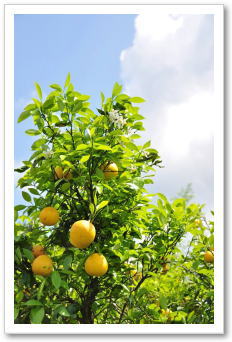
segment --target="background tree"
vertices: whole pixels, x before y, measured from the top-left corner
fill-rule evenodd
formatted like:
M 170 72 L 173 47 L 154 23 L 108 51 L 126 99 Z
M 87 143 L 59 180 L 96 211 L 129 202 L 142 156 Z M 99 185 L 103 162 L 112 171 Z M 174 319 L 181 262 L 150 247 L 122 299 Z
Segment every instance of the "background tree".
M 42 91 L 39 85 L 35 84 L 38 96 L 31 104 L 27 105 L 17 121 L 20 122 L 29 117 L 33 118 L 34 128 L 27 130 L 27 134 L 40 137 L 32 145 L 32 154 L 22 167 L 14 170 L 25 174 L 18 180 L 18 185 L 22 190 L 22 196 L 29 205 L 16 205 L 15 210 L 15 323 L 51 323 L 55 324 L 96 323 L 213 323 L 213 268 L 212 263 L 205 262 L 203 254 L 213 246 L 213 222 L 206 221 L 202 213 L 202 206 L 188 203 L 184 198 L 170 202 L 163 194 L 150 195 L 144 185 L 152 183 L 156 168 L 161 162 L 158 151 L 152 147 L 150 140 L 142 145 L 134 143 L 144 128 L 137 104 L 144 101 L 141 97 L 130 97 L 122 92 L 122 86 L 115 82 L 111 97 L 106 98 L 101 92 L 101 108 L 97 109 L 97 113 L 90 109 L 89 96 L 81 94 L 75 90 L 68 73 L 63 89 L 59 84 L 51 84 L 53 91 L 43 100 Z M 70 227 L 79 220 L 89 221 L 94 225 L 96 234 L 93 242 L 86 248 L 76 248 L 70 242 Z M 52 273 L 46 276 L 36 275 L 32 270 L 31 264 L 35 257 L 35 248 L 42 246 L 53 262 L 54 269 Z M 91 276 L 85 271 L 86 259 L 94 253 L 98 253 L 106 258 L 109 268 L 103 276 Z M 50 226 L 41 224 L 41 211 L 48 207 L 56 208 L 60 219 L 56 224 Z M 181 242 L 186 240 L 186 234 L 192 237 L 187 239 L 188 249 L 181 247 Z M 156 204 L 151 200 L 157 198 Z

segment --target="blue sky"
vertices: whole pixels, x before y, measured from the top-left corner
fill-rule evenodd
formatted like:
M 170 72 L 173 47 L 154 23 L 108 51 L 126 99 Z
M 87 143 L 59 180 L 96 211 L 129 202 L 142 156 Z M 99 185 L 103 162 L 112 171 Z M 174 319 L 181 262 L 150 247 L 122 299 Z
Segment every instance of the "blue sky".
M 32 122 L 28 119 L 17 125 L 17 118 L 30 98 L 36 96 L 34 92 L 34 81 L 39 82 L 45 95 L 49 93 L 49 84 L 56 83 L 63 85 L 67 72 L 71 73 L 72 81 L 80 92 L 91 95 L 92 108 L 98 106 L 100 93 L 102 91 L 109 94 L 115 81 L 122 82 L 120 75 L 120 55 L 121 51 L 131 45 L 134 35 L 134 23 L 135 15 L 15 15 L 15 130 L 15 160 L 17 164 L 31 156 L 30 147 L 34 138 L 24 134 L 25 129 L 32 128 Z M 15 200 L 17 204 L 21 197 L 17 191 Z
M 213 15 L 172 15 L 157 11 L 136 15 L 15 15 L 15 121 L 25 106 L 35 94 L 33 83 L 38 81 L 45 94 L 49 93 L 48 85 L 54 83 L 63 83 L 67 73 L 71 72 L 73 82 L 79 91 L 92 96 L 92 109 L 98 105 L 100 90 L 109 95 L 115 80 L 124 85 L 125 92 L 132 96 L 141 96 L 147 100 L 141 106 L 141 113 L 145 118 L 143 140 L 151 140 L 153 147 L 159 151 L 165 167 L 157 170 L 153 185 L 149 185 L 149 192 L 154 193 L 161 192 L 171 199 L 191 182 L 196 202 L 207 205 L 207 211 L 213 209 L 214 179 L 213 148 L 215 107 L 214 98 L 214 20 Z M 33 127 L 29 119 L 19 124 L 15 124 L 15 162 L 17 166 L 31 155 L 30 148 L 33 138 L 24 134 L 25 130 Z M 18 190 L 15 197 L 15 203 L 21 202 Z

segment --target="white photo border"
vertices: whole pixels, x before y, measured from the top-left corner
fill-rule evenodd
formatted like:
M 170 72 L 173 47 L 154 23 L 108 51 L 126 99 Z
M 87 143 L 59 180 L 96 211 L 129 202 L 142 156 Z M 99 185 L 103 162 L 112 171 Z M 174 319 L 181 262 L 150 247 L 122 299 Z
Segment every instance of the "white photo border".
M 224 111 L 223 106 L 224 86 L 224 47 L 223 43 L 224 9 L 223 5 L 190 5 L 120 4 L 77 4 L 73 5 L 55 4 L 48 5 L 44 4 L 39 5 L 35 4 L 5 4 L 4 8 L 5 12 L 5 333 L 10 334 L 224 334 L 224 328 L 224 211 Z M 214 194 L 215 220 L 215 315 L 214 324 L 188 324 L 184 325 L 174 324 L 163 325 L 159 324 L 114 324 L 110 325 L 98 324 L 44 324 L 38 325 L 14 324 L 14 222 L 14 113 L 14 14 L 130 14 L 151 13 L 156 10 L 162 11 L 174 14 L 214 14 L 214 83 L 216 114 L 214 118 Z

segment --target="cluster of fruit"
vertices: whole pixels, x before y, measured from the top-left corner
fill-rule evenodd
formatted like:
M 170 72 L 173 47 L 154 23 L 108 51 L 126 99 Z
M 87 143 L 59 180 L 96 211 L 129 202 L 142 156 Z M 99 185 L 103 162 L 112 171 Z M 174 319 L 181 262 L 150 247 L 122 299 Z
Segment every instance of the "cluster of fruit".
M 94 225 L 90 221 L 84 220 L 79 220 L 74 223 L 71 227 L 70 232 L 70 243 L 75 247 L 82 249 L 87 248 L 94 240 L 96 235 L 96 231 Z M 53 270 L 53 264 L 51 258 L 45 254 L 45 249 L 41 246 L 37 245 L 33 247 L 32 252 L 35 258 L 32 264 L 32 269 L 33 273 L 38 275 L 47 276 L 51 274 Z M 107 272 L 108 268 L 108 263 L 106 259 L 102 254 L 98 253 L 94 253 L 87 258 L 85 262 L 85 272 L 91 276 L 102 276 Z M 43 225 L 52 226 L 56 224 L 60 219 L 58 210 L 53 207 L 46 207 L 41 210 L 39 217 L 40 221 Z M 109 163 L 101 166 L 101 170 L 102 170 L 106 179 L 110 179 L 116 177 L 118 174 L 118 166 L 114 163 Z M 55 175 L 55 179 L 59 179 L 63 178 L 68 179 L 72 179 L 73 176 L 71 170 L 70 170 L 64 172 L 61 166 L 56 166 L 54 170 Z

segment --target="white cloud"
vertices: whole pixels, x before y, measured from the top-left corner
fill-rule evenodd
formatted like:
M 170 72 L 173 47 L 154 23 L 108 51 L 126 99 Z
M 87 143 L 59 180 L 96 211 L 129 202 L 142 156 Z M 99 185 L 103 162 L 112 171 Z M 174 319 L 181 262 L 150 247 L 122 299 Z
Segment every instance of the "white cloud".
M 133 96 L 142 96 L 148 101 L 141 107 L 141 111 L 146 118 L 145 122 L 146 132 L 142 139 L 151 139 L 154 145 L 160 152 L 165 168 L 158 171 L 154 186 L 150 190 L 155 192 L 160 191 L 165 193 L 170 197 L 175 196 L 181 188 L 192 182 L 196 198 L 200 203 L 207 203 L 209 208 L 213 208 L 213 125 L 214 107 L 213 84 L 213 17 L 209 15 L 172 15 L 156 13 L 156 16 L 143 14 L 138 16 L 135 21 L 135 34 L 133 45 L 121 53 L 121 73 L 126 92 Z

